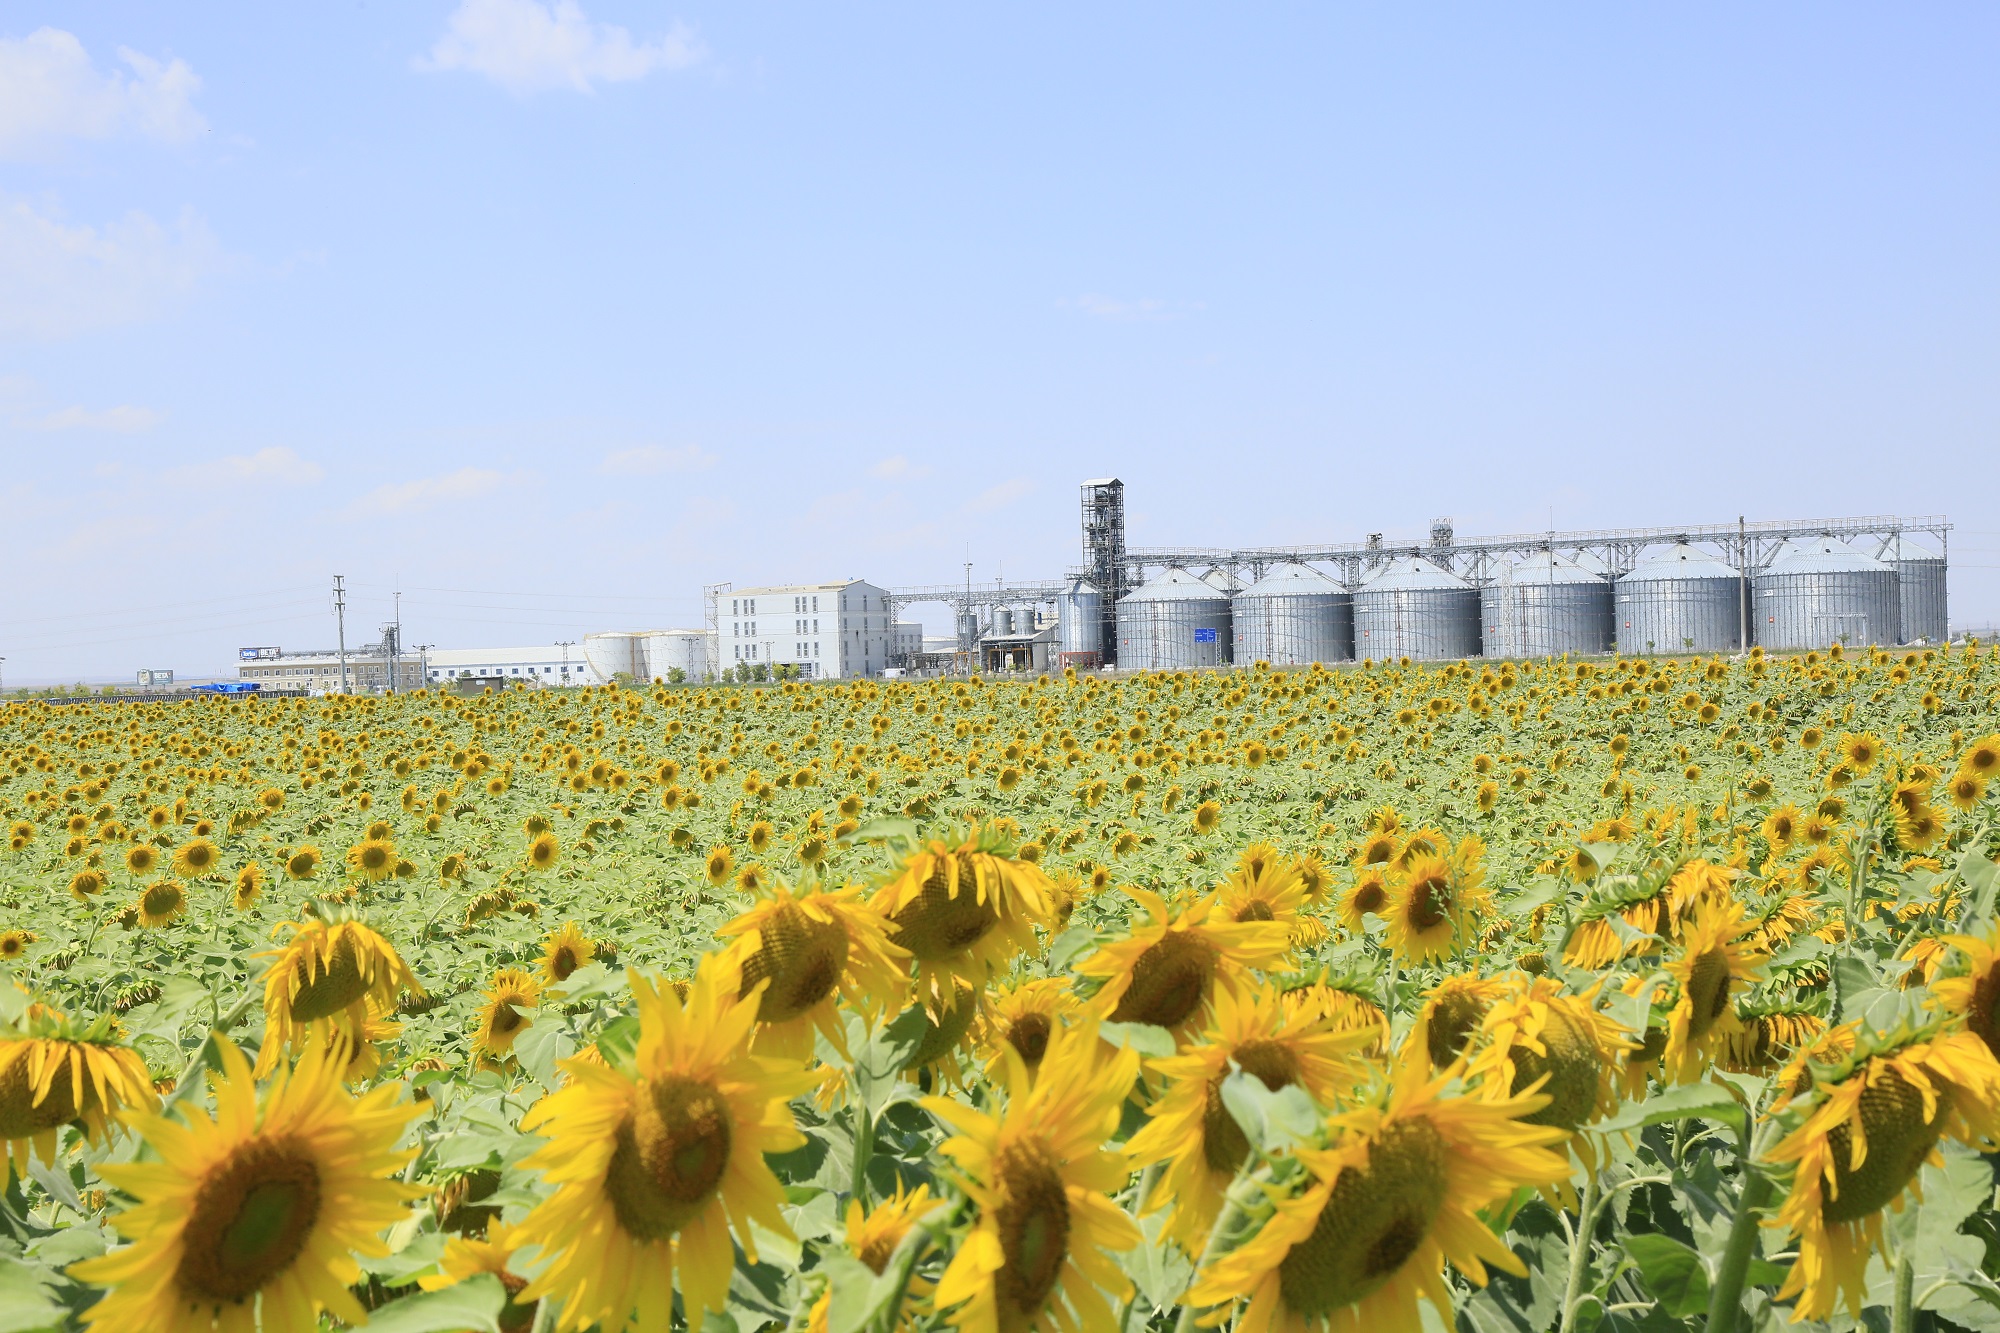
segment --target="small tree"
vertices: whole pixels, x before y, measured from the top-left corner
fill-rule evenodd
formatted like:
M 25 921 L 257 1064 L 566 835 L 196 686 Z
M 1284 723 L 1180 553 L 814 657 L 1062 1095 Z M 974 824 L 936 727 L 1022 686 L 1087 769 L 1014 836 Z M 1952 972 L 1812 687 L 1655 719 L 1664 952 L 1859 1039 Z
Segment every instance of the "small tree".
M 674 685 L 685 684 L 688 678 L 687 673 L 682 667 L 673 667 L 668 670 L 667 679 L 668 683 Z

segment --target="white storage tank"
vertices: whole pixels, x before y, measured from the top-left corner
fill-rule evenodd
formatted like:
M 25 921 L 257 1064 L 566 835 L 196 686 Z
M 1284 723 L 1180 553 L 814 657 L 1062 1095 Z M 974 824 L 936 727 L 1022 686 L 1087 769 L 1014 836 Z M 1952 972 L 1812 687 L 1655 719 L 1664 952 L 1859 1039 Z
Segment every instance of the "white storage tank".
M 1554 552 L 1543 550 L 1502 568 L 1500 577 L 1480 590 L 1483 654 L 1488 657 L 1535 658 L 1558 656 L 1566 653 L 1595 654 L 1611 651 L 1614 640 L 1612 585 L 1607 579 Z
M 1900 636 L 1900 579 L 1895 569 L 1828 536 L 1812 540 L 1789 543 L 1753 581 L 1753 638 L 1767 648 L 1782 650 L 1825 649 L 1837 643 L 1850 647 L 1896 643 Z
M 1118 667 L 1127 670 L 1173 670 L 1226 665 L 1231 641 L 1230 597 L 1185 570 L 1172 568 L 1117 603 Z
M 598 683 L 609 683 L 621 674 L 634 681 L 650 681 L 646 649 L 647 631 L 612 631 L 586 634 L 582 642 L 584 657 Z
M 1300 665 L 1353 659 L 1353 598 L 1339 583 L 1311 566 L 1287 564 L 1278 566 L 1234 597 L 1231 608 L 1235 642 L 1233 660 L 1238 663 L 1266 661 L 1276 665 Z
M 668 680 L 676 667 L 684 673 L 687 680 L 693 682 L 702 681 L 715 671 L 714 655 L 709 636 L 705 630 L 687 629 L 669 629 L 650 632 L 646 637 L 647 669 L 653 679 Z
M 1421 556 L 1398 557 L 1364 581 L 1353 596 L 1354 652 L 1357 657 L 1388 661 L 1406 656 L 1414 660 L 1446 660 L 1478 655 L 1481 643 L 1480 594 L 1471 584 Z
M 1723 653 L 1740 649 L 1742 583 L 1738 571 L 1721 560 L 1682 542 L 1640 562 L 1617 582 L 1614 593 L 1617 650 L 1624 654 Z

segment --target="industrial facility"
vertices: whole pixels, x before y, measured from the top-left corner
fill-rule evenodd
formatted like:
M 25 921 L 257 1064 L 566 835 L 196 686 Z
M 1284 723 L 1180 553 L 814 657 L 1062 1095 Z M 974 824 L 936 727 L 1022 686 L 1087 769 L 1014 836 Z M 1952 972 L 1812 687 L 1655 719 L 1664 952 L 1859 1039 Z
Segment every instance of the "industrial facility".
M 1194 669 L 1257 661 L 1287 666 L 1364 659 L 1534 658 L 1567 654 L 1662 654 L 1736 652 L 1753 645 L 1788 650 L 1947 642 L 1947 521 L 1940 517 L 1872 517 L 1459 538 L 1447 518 L 1433 522 L 1427 541 L 1398 546 L 1372 534 L 1361 543 L 1250 549 L 1132 548 L 1126 542 L 1123 482 L 1105 477 L 1082 483 L 1083 562 L 1060 581 L 898 589 L 887 596 L 895 612 L 922 601 L 948 604 L 958 631 L 954 652 L 926 654 L 925 668 L 1041 670 L 1047 665 L 1134 670 Z M 1023 625 L 1048 636 L 1049 656 L 1017 653 Z

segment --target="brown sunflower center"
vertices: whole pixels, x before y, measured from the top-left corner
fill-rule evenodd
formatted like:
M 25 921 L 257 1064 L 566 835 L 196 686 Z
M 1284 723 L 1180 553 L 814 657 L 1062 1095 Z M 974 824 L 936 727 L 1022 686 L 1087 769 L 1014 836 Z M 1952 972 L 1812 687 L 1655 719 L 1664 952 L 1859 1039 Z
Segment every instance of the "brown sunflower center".
M 309 1240 L 321 1209 L 322 1187 L 319 1169 L 310 1148 L 288 1137 L 250 1139 L 208 1171 L 197 1190 L 185 1226 L 185 1242 L 175 1277 L 176 1285 L 186 1294 L 205 1301 L 243 1303 L 292 1265 Z
M 44 1051 L 53 1065 L 47 1095 L 35 1104 L 29 1057 L 33 1044 L 25 1041 L 15 1044 L 13 1058 L 0 1065 L 0 1139 L 22 1139 L 66 1125 L 97 1105 L 97 1096 L 88 1078 L 83 1085 L 83 1106 L 78 1105 L 68 1047 L 52 1043 Z
M 2000 966 L 1993 966 L 1978 974 L 1974 981 L 1971 998 L 1966 1015 L 1967 1028 L 1984 1042 L 1991 1052 L 2000 1055 Z
M 1238 922 L 1266 922 L 1275 920 L 1275 915 L 1270 904 L 1263 899 L 1251 899 L 1240 905 L 1234 914 L 1234 919 Z
M 994 1176 L 1003 1200 L 994 1212 L 1005 1264 L 996 1277 L 997 1294 L 1026 1317 L 1039 1313 L 1058 1283 L 1067 1254 L 1071 1223 L 1069 1206 L 1063 1182 L 1052 1158 L 1040 1144 L 1030 1142 L 1003 1149 L 994 1159 Z
M 581 961 L 575 949 L 565 943 L 556 947 L 551 953 L 548 959 L 548 966 L 551 973 L 558 982 L 566 980 L 581 966 Z
M 183 895 L 179 887 L 173 883 L 164 881 L 148 888 L 142 898 L 142 906 L 146 916 L 159 917 L 172 913 L 182 905 Z
M 502 1001 L 495 1004 L 490 1024 L 493 1033 L 497 1036 L 507 1036 L 517 1031 L 523 1024 L 522 1017 L 512 1004 Z
M 1203 1153 L 1208 1166 L 1215 1171 L 1233 1175 L 1244 1163 L 1250 1150 L 1248 1139 L 1223 1102 L 1221 1095 L 1222 1078 L 1209 1081 L 1203 1117 Z M 1275 1092 L 1298 1081 L 1300 1071 L 1296 1054 L 1290 1047 L 1278 1042 L 1260 1039 L 1247 1042 L 1233 1052 L 1233 1060 L 1243 1071 L 1257 1076 L 1271 1092 Z
M 759 927 L 759 947 L 743 961 L 740 995 L 745 998 L 762 982 L 770 981 L 759 1002 L 758 1020 L 778 1024 L 799 1017 L 832 993 L 848 957 L 849 941 L 846 932 L 838 922 L 816 919 L 793 903 L 783 903 Z
M 1386 901 L 1386 893 L 1383 885 L 1378 880 L 1370 880 L 1357 886 L 1351 900 L 1354 910 L 1358 913 L 1379 915 Z
M 1702 1038 L 1727 1011 L 1730 1001 L 1732 981 L 1728 956 L 1720 947 L 1707 949 L 1695 959 L 1690 968 L 1686 985 L 1691 1011 L 1689 1030 L 1691 1038 Z
M 1044 1058 L 1052 1030 L 1051 1018 L 1046 1014 L 1032 1011 L 1012 1020 L 1007 1032 L 1007 1039 L 1030 1069 L 1036 1069 Z
M 363 998 L 368 993 L 368 983 L 362 972 L 356 949 L 351 939 L 345 933 L 336 940 L 329 956 L 315 968 L 313 960 L 302 958 L 294 966 L 295 990 L 291 1003 L 292 1018 L 298 1023 L 306 1023 L 338 1013 Z
M 1417 931 L 1432 930 L 1446 921 L 1450 903 L 1449 886 L 1443 876 L 1429 875 L 1412 882 L 1407 912 L 1408 923 Z
M 1215 947 L 1193 931 L 1173 929 L 1139 955 L 1133 965 L 1130 984 L 1111 1015 L 1112 1021 L 1145 1023 L 1172 1028 L 1189 1018 L 1205 999 L 1219 959 Z
M 1280 1292 L 1288 1308 L 1314 1321 L 1367 1297 L 1393 1277 L 1427 1237 L 1448 1193 L 1447 1143 L 1427 1120 L 1413 1119 L 1387 1124 L 1371 1143 L 1366 1166 L 1343 1169 L 1326 1200 L 1312 1233 L 1290 1250 L 1279 1266 Z
M 1589 1119 L 1596 1106 L 1602 1070 L 1598 1045 L 1583 1022 L 1563 1008 L 1551 1006 L 1540 1036 L 1546 1055 L 1518 1043 L 1512 1052 L 1515 1074 L 1510 1091 L 1519 1094 L 1547 1074 L 1539 1092 L 1551 1098 L 1549 1105 L 1521 1118 L 1524 1122 L 1573 1130 Z
M 720 1091 L 709 1083 L 679 1075 L 642 1084 L 632 1116 L 618 1127 L 604 1185 L 619 1224 L 627 1233 L 645 1242 L 667 1239 L 694 1220 L 717 1189 L 728 1164 L 733 1138 L 730 1110 Z
M 1953 1094 L 1948 1084 L 1938 1083 L 1933 1117 L 1925 1120 L 1923 1094 L 1892 1067 L 1863 1090 L 1857 1108 L 1866 1143 L 1866 1154 L 1858 1168 L 1852 1166 L 1853 1136 L 1849 1123 L 1843 1122 L 1827 1134 L 1835 1180 L 1826 1188 L 1822 1211 L 1823 1220 L 1832 1223 L 1856 1222 L 1884 1207 L 1899 1195 L 1936 1144 Z
M 898 930 L 896 941 L 921 961 L 939 961 L 973 946 L 998 924 L 999 916 L 993 895 L 978 895 L 969 866 L 963 869 L 955 895 L 950 890 L 949 870 L 940 863 L 926 880 L 920 893 L 895 914 L 893 921 Z
M 1441 1069 L 1451 1064 L 1458 1056 L 1490 1007 L 1490 1002 L 1474 992 L 1456 988 L 1439 997 L 1430 1015 L 1427 1033 L 1427 1050 L 1433 1067 Z

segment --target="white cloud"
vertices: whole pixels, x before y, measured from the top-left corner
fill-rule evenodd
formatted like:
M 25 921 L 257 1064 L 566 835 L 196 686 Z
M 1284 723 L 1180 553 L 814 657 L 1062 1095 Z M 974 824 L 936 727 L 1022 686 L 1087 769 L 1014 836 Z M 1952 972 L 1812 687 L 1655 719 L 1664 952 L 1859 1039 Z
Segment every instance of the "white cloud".
M 233 484 L 308 485 L 318 483 L 325 476 L 321 466 L 300 457 L 291 447 L 265 447 L 249 455 L 232 455 L 176 469 L 167 475 L 170 480 L 186 484 L 214 485 Z
M 64 139 L 106 139 L 126 132 L 164 141 L 184 141 L 206 130 L 206 121 L 190 104 L 202 81 L 182 59 L 164 62 L 124 47 L 118 53 L 128 70 L 99 71 L 78 39 L 68 32 L 45 26 L 23 38 L 0 38 L 0 155 L 25 155 Z
M 591 93 L 596 84 L 637 80 L 658 69 L 679 70 L 701 62 L 708 53 L 692 29 L 677 21 L 663 37 L 651 42 L 636 41 L 625 27 L 591 22 L 574 0 L 556 0 L 552 6 L 533 0 L 462 0 L 429 56 L 416 61 L 417 69 L 429 71 L 462 70 L 482 74 L 517 95 L 560 87 Z
M 1015 478 L 987 489 L 974 498 L 966 507 L 973 512 L 986 512 L 1005 507 L 1023 498 L 1034 490 L 1034 483 L 1026 478 Z
M 192 292 L 199 280 L 223 266 L 223 253 L 205 223 L 188 211 L 171 231 L 140 211 L 102 227 L 68 224 L 25 201 L 0 199 L 0 338 L 51 340 L 147 319 Z
M 444 475 L 384 485 L 361 498 L 353 508 L 362 515 L 390 515 L 422 511 L 444 504 L 479 498 L 496 490 L 506 478 L 495 470 L 465 467 Z
M 883 459 L 870 467 L 870 475 L 882 480 L 913 479 L 927 475 L 930 471 L 929 466 L 912 464 L 904 455 L 898 454 Z
M 1076 309 L 1087 315 L 1106 320 L 1131 322 L 1168 320 L 1188 311 L 1203 309 L 1201 303 L 1181 304 L 1155 298 L 1123 299 L 1099 293 L 1089 293 L 1074 299 L 1058 302 L 1061 307 Z
M 165 419 L 165 413 L 154 409 L 126 405 L 97 410 L 74 406 L 50 412 L 21 422 L 26 429 L 46 431 L 84 430 L 117 433 L 137 433 L 152 429 Z
M 646 446 L 617 451 L 607 455 L 596 470 L 609 475 L 638 476 L 695 470 L 711 466 L 717 460 L 694 444 L 676 448 Z

